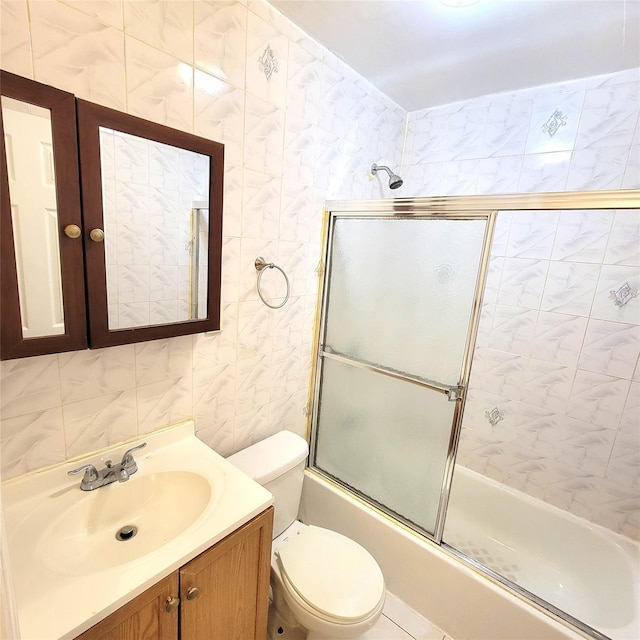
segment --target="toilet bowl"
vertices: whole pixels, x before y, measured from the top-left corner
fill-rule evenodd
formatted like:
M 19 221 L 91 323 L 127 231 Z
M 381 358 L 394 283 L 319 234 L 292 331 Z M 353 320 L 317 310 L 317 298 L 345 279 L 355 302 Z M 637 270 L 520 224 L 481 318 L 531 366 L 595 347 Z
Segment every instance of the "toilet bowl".
M 273 542 L 271 572 L 274 595 L 278 594 L 300 625 L 308 631 L 307 640 L 322 640 L 330 638 L 357 638 L 373 627 L 381 615 L 385 600 L 385 588 L 383 575 L 374 558 L 362 547 L 347 537 L 330 530 L 313 526 L 308 526 L 296 521 Z
M 259 482 L 275 495 L 274 539 L 272 545 L 271 577 L 272 599 L 269 620 L 269 639 L 299 640 L 358 639 L 376 624 L 382 613 L 386 592 L 383 574 L 373 556 L 356 542 L 334 531 L 301 523 L 296 519 L 302 488 L 304 463 L 309 451 L 306 441 L 293 433 L 282 431 L 229 457 L 229 461 Z

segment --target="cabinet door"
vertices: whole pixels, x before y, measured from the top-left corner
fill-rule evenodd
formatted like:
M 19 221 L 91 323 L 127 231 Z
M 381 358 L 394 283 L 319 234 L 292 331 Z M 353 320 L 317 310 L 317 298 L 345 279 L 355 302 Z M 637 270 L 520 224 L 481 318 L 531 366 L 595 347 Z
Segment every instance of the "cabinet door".
M 180 569 L 181 618 L 181 639 L 188 640 L 266 640 L 270 566 L 273 517 L 273 507 L 269 509 Z
M 87 348 L 84 292 L 84 281 L 75 99 L 72 94 L 0 70 L 0 265 L 0 296 L 2 303 L 0 318 L 0 356 L 2 360 Z
M 178 636 L 178 606 L 167 612 L 166 605 L 168 599 L 177 597 L 178 591 L 178 572 L 176 571 L 140 595 L 123 607 L 76 638 L 76 640 L 175 640 Z

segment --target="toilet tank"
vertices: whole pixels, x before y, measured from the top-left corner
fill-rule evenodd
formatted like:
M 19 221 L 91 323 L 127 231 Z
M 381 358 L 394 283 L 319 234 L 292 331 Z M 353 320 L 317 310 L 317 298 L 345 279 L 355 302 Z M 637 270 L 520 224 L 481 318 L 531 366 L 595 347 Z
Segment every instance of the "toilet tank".
M 228 461 L 270 491 L 274 497 L 274 523 L 273 538 L 277 537 L 297 518 L 304 475 L 305 462 L 309 451 L 307 442 L 301 437 L 289 431 L 281 431 L 228 457 Z

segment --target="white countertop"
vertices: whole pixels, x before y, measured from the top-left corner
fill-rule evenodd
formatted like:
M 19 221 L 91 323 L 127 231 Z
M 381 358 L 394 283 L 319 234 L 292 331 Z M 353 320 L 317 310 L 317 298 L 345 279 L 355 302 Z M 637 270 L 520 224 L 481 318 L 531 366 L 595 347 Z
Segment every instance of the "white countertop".
M 113 612 L 260 513 L 274 502 L 272 495 L 195 437 L 193 421 L 187 421 L 76 460 L 7 481 L 2 486 L 4 511 L 10 554 L 11 571 L 18 609 L 22 640 L 65 640 L 74 638 Z M 82 500 L 100 500 L 100 492 L 114 491 L 151 474 L 159 474 L 170 471 L 190 472 L 207 479 L 212 491 L 201 515 L 180 534 L 134 560 L 110 566 L 108 561 L 83 575 L 82 565 L 61 567 L 52 562 L 42 542 L 60 519 L 60 513 L 75 507 Z M 140 442 L 147 442 L 147 446 L 134 454 L 139 469 L 125 484 L 116 483 L 88 492 L 79 489 L 82 474 L 69 478 L 67 472 L 90 462 L 101 468 L 107 458 L 118 462 L 124 451 Z M 141 528 L 137 544 L 144 544 L 144 536 Z

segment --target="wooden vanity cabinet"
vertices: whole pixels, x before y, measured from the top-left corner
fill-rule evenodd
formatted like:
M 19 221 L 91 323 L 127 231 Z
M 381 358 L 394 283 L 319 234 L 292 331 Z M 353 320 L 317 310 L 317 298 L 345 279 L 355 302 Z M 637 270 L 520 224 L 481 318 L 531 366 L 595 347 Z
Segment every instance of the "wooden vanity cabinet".
M 123 607 L 76 638 L 80 640 L 266 640 L 273 517 L 273 507 L 270 508 L 140 595 Z M 166 606 L 179 596 L 179 606 Z
M 162 580 L 81 635 L 75 640 L 175 640 L 178 636 L 178 607 L 168 612 L 166 606 L 167 601 L 176 596 L 178 589 L 178 572 L 176 571 Z

